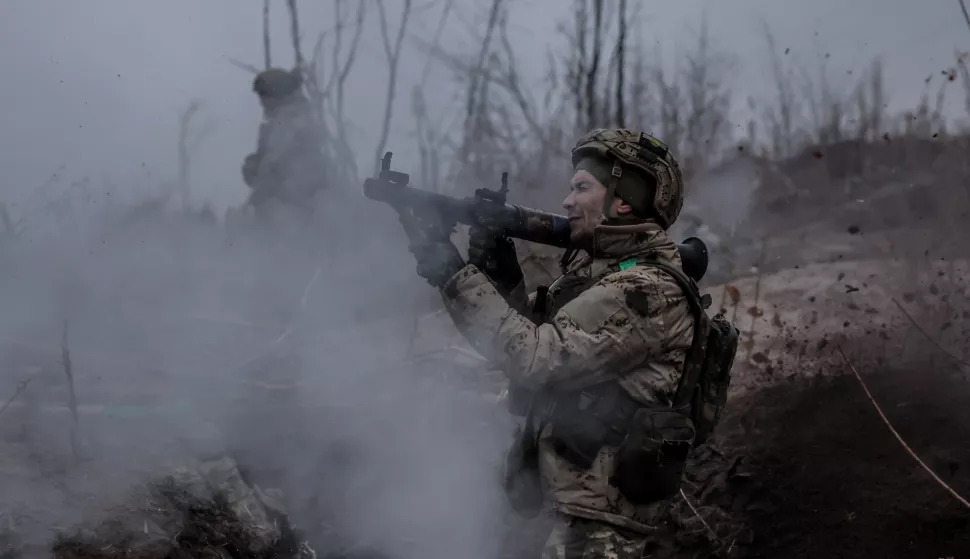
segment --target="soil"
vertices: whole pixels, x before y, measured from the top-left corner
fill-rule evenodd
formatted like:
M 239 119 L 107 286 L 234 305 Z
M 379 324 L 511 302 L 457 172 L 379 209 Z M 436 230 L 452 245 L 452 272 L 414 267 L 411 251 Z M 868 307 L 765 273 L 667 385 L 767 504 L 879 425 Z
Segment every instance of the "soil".
M 854 376 L 844 375 L 807 380 L 765 389 L 738 403 L 745 408 L 725 425 L 726 445 L 733 452 L 746 455 L 747 467 L 760 486 L 757 504 L 748 508 L 745 521 L 756 536 L 742 557 L 838 557 L 842 558 L 885 557 L 970 557 L 970 511 L 953 498 L 906 452 L 881 419 Z M 970 495 L 970 448 L 964 444 L 970 434 L 967 385 L 938 371 L 893 371 L 870 376 L 867 385 L 903 438 L 945 482 L 962 495 Z

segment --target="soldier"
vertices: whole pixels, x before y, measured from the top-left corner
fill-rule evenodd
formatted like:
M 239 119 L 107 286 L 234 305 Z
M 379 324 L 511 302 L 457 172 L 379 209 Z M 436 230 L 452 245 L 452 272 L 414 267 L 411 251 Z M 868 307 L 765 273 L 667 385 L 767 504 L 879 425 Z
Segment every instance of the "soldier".
M 438 289 L 457 327 L 476 349 L 506 373 L 510 382 L 510 404 L 525 397 L 524 426 L 508 457 L 506 487 L 512 505 L 525 515 L 535 515 L 543 502 L 552 506 L 557 518 L 543 553 L 543 558 L 627 558 L 675 556 L 672 528 L 663 520 L 679 488 L 696 430 L 679 391 L 695 332 L 695 315 L 676 275 L 683 268 L 679 253 L 665 231 L 677 218 L 683 203 L 683 180 L 679 166 L 664 144 L 649 135 L 624 129 L 594 130 L 585 135 L 572 150 L 574 173 L 563 206 L 568 213 L 572 242 L 586 254 L 578 260 L 576 251 L 568 251 L 562 262 L 564 273 L 551 286 L 525 298 L 522 273 L 511 241 L 484 227 L 472 228 L 467 265 L 451 241 L 413 241 L 411 249 L 418 263 L 418 273 Z
M 264 114 L 259 130 L 256 152 L 247 156 L 242 167 L 243 180 L 253 190 L 248 201 L 258 212 L 265 210 L 266 202 L 273 200 L 297 209 L 306 217 L 312 214 L 315 194 L 322 188 L 325 166 L 320 137 L 310 105 L 302 90 L 302 81 L 298 72 L 272 68 L 258 74 L 253 83 L 253 90 L 258 95 Z

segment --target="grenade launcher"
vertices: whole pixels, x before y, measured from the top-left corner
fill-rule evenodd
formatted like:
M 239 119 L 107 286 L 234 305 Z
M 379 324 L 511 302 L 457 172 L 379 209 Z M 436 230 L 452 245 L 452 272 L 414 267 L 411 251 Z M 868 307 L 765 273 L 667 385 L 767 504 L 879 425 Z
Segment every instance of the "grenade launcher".
M 392 152 L 387 152 L 383 158 L 379 177 L 365 179 L 363 190 L 365 196 L 372 200 L 385 202 L 395 208 L 407 233 L 411 235 L 422 228 L 421 223 L 428 224 L 443 234 L 449 235 L 457 224 L 472 225 L 481 224 L 504 229 L 506 236 L 530 242 L 566 249 L 571 248 L 569 222 L 565 216 L 506 203 L 508 188 L 508 173 L 502 173 L 501 189 L 477 188 L 473 197 L 459 198 L 409 187 L 409 174 L 390 170 Z M 708 251 L 703 241 L 695 237 L 691 237 L 678 244 L 685 274 L 699 282 L 708 268 Z

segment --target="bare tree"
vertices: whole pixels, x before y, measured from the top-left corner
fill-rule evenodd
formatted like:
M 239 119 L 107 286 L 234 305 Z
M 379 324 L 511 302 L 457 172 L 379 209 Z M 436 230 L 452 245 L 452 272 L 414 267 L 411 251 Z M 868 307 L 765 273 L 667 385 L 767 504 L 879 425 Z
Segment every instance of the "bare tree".
M 272 60 L 271 55 L 270 26 L 270 0 L 264 0 L 263 11 L 263 36 L 264 58 L 264 69 L 270 69 Z
M 585 89 L 587 110 L 585 128 L 588 129 L 596 127 L 598 115 L 597 110 L 597 100 L 596 89 L 603 43 L 602 24 L 602 18 L 603 4 L 602 0 L 593 0 L 594 21 L 592 50 L 591 57 L 586 75 Z
M 420 84 L 414 87 L 412 91 L 412 113 L 415 123 L 415 130 L 414 134 L 417 142 L 420 162 L 420 178 L 424 187 L 436 192 L 441 192 L 441 180 L 443 171 L 441 153 L 447 140 L 446 135 L 440 131 L 442 114 L 440 112 L 438 122 L 433 122 L 425 100 L 424 91 L 429 79 L 433 61 L 436 53 L 440 52 L 440 42 L 443 31 L 454 6 L 454 0 L 447 0 L 442 11 L 435 33 L 426 53 Z
M 191 121 L 201 107 L 201 102 L 198 100 L 192 100 L 180 116 L 179 123 L 178 150 L 178 183 L 181 207 L 184 210 L 188 210 L 190 193 L 190 160 L 189 133 Z
M 776 91 L 776 99 L 775 106 L 767 110 L 764 116 L 767 123 L 770 144 L 768 149 L 773 157 L 786 157 L 793 154 L 795 144 L 796 96 L 793 86 L 794 81 L 781 62 L 774 36 L 767 24 L 763 22 L 763 30 L 770 54 L 770 63 Z
M 615 101 L 616 107 L 615 124 L 619 127 L 625 127 L 625 110 L 624 89 L 625 83 L 624 79 L 625 65 L 625 58 L 627 31 L 626 27 L 627 23 L 626 16 L 626 0 L 619 0 L 618 19 L 618 35 L 616 45 L 616 76 Z
M 392 45 L 388 28 L 386 10 L 384 0 L 375 0 L 379 15 L 381 36 L 385 55 L 388 65 L 388 83 L 385 101 L 385 106 L 380 137 L 374 157 L 374 171 L 378 171 L 380 167 L 380 161 L 383 155 L 389 133 L 393 115 L 393 107 L 396 96 L 397 75 L 403 39 L 407 28 L 412 6 L 412 0 L 405 0 L 397 33 Z
M 324 55 L 328 34 L 320 32 L 315 43 L 310 60 L 304 68 L 304 86 L 314 111 L 314 116 L 320 129 L 327 151 L 332 175 L 337 182 L 343 184 L 357 184 L 358 172 L 353 150 L 350 146 L 346 128 L 346 116 L 344 108 L 345 86 L 356 60 L 357 51 L 365 19 L 365 0 L 357 0 L 356 18 L 353 23 L 353 33 L 349 47 L 345 54 L 345 32 L 348 28 L 348 22 L 344 12 L 345 0 L 338 0 L 333 3 L 336 24 L 329 50 L 332 54 L 332 69 L 327 73 Z
M 956 62 L 956 68 L 960 75 L 964 91 L 964 95 L 965 111 L 968 117 L 970 117 L 970 68 L 967 61 L 968 57 L 970 57 L 970 53 L 966 52 L 959 52 L 955 54 Z

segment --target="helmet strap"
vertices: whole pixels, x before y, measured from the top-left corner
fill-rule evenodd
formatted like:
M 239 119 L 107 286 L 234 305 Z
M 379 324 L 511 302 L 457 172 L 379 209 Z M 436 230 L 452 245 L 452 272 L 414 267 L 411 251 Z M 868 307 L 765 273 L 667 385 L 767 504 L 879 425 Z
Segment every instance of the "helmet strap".
M 610 212 L 612 208 L 612 204 L 615 198 L 615 193 L 618 185 L 622 177 L 622 168 L 618 162 L 614 161 L 610 179 L 608 184 L 606 186 L 606 194 L 604 198 L 603 215 L 604 221 L 610 219 Z

